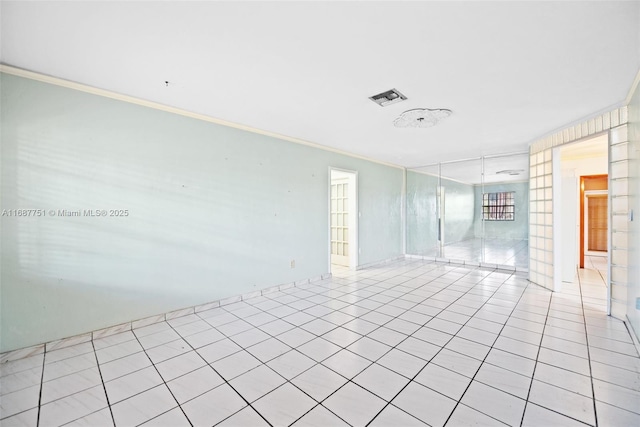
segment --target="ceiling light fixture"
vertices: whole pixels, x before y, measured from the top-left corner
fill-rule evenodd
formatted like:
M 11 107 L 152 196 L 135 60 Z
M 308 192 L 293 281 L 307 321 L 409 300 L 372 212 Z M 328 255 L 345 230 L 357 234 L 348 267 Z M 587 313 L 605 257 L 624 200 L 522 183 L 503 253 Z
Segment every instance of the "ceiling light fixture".
M 373 101 L 379 105 L 383 107 L 402 101 L 408 98 L 394 88 L 390 90 L 386 91 L 376 95 L 369 97 L 369 99 Z
M 393 122 L 394 126 L 399 127 L 416 127 L 425 128 L 434 126 L 439 123 L 439 121 L 451 115 L 453 111 L 446 109 L 413 109 L 404 112 L 397 118 Z
M 498 174 L 505 174 L 513 176 L 515 176 L 519 175 L 525 171 L 522 169 L 514 169 L 510 170 L 508 169 L 506 170 L 502 170 L 495 173 Z

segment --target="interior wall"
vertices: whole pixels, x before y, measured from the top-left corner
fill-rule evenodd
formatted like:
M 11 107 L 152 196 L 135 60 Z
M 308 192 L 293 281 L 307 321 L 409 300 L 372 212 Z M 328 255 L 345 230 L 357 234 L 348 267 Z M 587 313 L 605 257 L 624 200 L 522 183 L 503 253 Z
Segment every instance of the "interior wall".
M 403 255 L 401 213 L 403 170 L 254 133 L 2 73 L 1 78 L 1 152 L 2 194 L 0 209 L 40 209 L 41 216 L 2 216 L 2 231 L 0 352 L 61 338 L 152 315 L 328 273 L 328 175 L 330 166 L 359 172 L 359 264 L 366 264 Z M 108 216 L 85 216 L 85 212 L 104 210 Z
M 480 185 L 474 186 L 475 198 L 478 202 L 474 218 L 474 232 L 476 238 L 486 237 L 487 238 L 501 238 L 521 240 L 527 240 L 529 235 L 529 217 L 528 213 L 529 205 L 529 182 L 514 182 L 512 183 L 490 184 L 485 184 L 484 188 Z M 482 227 L 482 213 L 480 208 L 483 193 L 500 192 L 511 192 L 515 192 L 514 198 L 515 208 L 515 217 L 514 221 L 484 221 L 484 237 Z
M 636 88 L 629 106 L 628 144 L 627 149 L 629 161 L 629 178 L 628 187 L 630 213 L 633 217 L 633 221 L 629 215 L 627 221 L 629 229 L 628 274 L 627 301 L 627 318 L 638 339 L 640 339 L 640 308 L 638 302 L 640 298 L 640 177 L 640 88 Z

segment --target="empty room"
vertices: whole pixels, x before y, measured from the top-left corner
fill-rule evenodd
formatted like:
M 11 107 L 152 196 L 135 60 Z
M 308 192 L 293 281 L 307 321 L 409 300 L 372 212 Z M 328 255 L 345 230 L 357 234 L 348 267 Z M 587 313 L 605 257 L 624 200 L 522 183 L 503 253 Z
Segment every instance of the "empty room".
M 354 426 L 640 426 L 640 119 L 640 1 L 1 1 L 0 13 L 0 426 Z

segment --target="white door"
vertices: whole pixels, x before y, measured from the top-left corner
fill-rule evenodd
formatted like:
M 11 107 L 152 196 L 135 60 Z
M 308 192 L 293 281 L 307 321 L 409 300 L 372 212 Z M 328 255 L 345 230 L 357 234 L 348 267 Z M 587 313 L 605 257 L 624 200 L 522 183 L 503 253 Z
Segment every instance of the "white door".
M 331 263 L 336 265 L 349 266 L 349 206 L 350 202 L 349 197 L 349 178 L 331 179 L 331 213 L 330 211 L 331 222 L 330 226 L 331 230 Z

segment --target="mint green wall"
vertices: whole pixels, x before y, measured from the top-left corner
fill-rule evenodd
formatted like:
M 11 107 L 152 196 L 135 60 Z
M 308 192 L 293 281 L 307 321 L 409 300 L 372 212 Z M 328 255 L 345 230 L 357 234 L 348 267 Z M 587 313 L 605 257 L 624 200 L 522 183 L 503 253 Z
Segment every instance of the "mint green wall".
M 628 263 L 629 269 L 628 274 L 627 301 L 627 316 L 636 335 L 640 340 L 640 311 L 636 307 L 636 301 L 640 296 L 640 88 L 636 88 L 629 106 L 629 123 L 628 127 L 629 137 L 628 151 L 629 163 L 629 207 L 634 211 L 634 220 L 629 223 L 629 242 Z
M 1 326 L 0 351 L 14 349 L 300 279 L 312 277 L 328 272 L 328 170 L 329 166 L 358 171 L 360 220 L 360 265 L 402 255 L 401 205 L 403 170 L 286 141 L 18 77 L 1 74 L 1 135 L 2 209 L 80 210 L 85 209 L 129 209 L 128 217 L 2 217 Z M 296 260 L 296 269 L 290 269 L 290 260 Z
M 478 203 L 478 207 L 475 212 L 475 223 L 474 228 L 476 237 L 483 237 L 482 230 L 482 214 L 480 208 L 482 201 L 482 193 L 515 191 L 515 221 L 484 221 L 484 237 L 489 238 L 499 238 L 523 240 L 527 240 L 529 233 L 529 217 L 528 213 L 529 201 L 529 182 L 519 182 L 517 183 L 488 184 L 484 186 L 484 192 L 482 186 L 475 186 L 475 196 Z
M 407 176 L 407 254 L 437 256 L 437 214 L 436 191 L 438 184 L 438 178 L 434 176 L 408 171 Z M 442 178 L 441 184 L 445 190 L 445 244 L 461 241 L 473 236 L 475 196 L 473 186 Z

